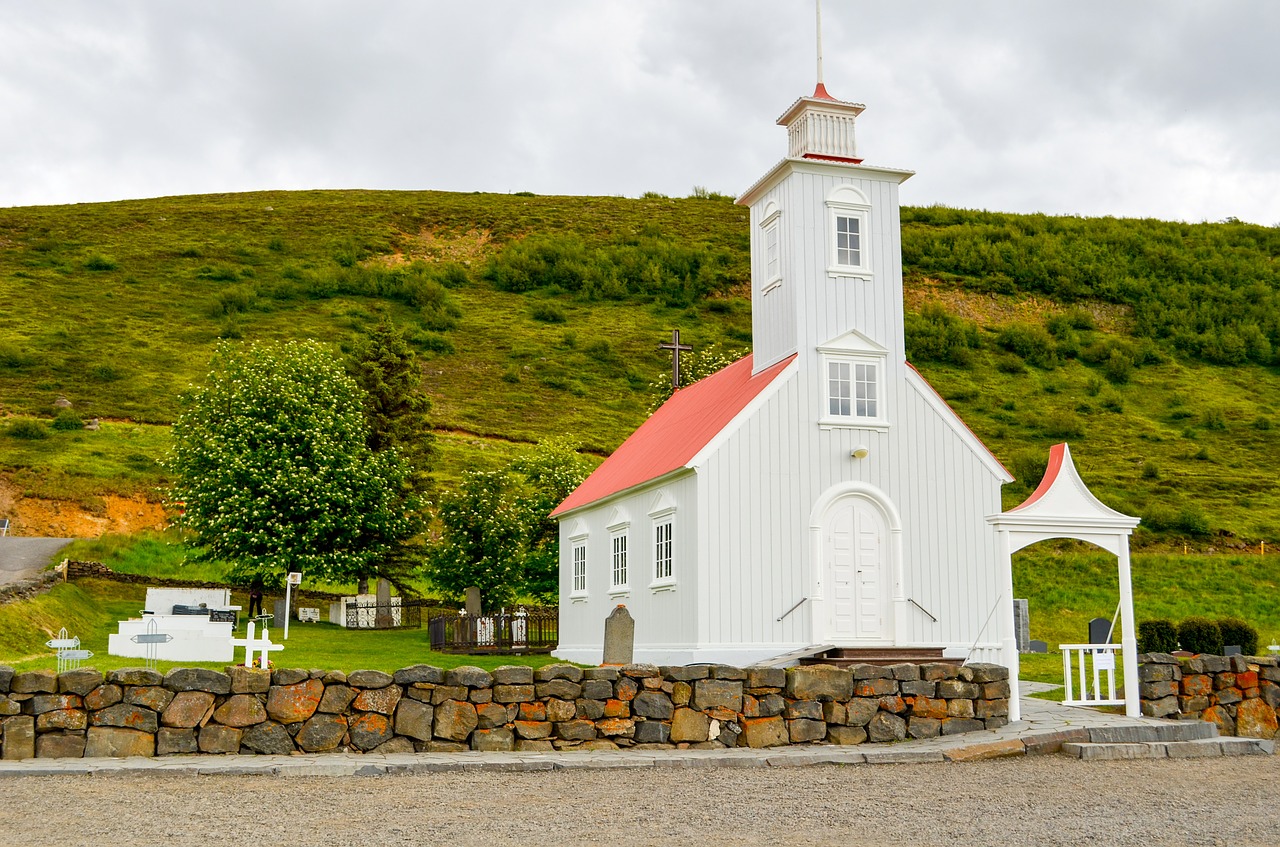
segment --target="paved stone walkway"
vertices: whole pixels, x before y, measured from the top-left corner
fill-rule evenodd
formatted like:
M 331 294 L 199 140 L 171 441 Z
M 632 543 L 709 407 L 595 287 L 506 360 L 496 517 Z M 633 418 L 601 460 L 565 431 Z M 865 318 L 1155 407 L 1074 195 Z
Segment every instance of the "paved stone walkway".
M 1054 686 L 1023 682 L 1022 720 L 1000 729 L 891 744 L 829 745 L 760 749 L 605 751 L 561 752 L 374 754 L 327 754 L 276 756 L 201 755 L 118 759 L 34 759 L 0 762 L 0 776 L 56 774 L 158 773 L 303 776 L 359 776 L 456 771 L 477 772 L 504 772 L 623 768 L 786 767 L 825 764 L 891 764 L 970 761 L 1020 755 L 1058 752 L 1064 743 L 1089 741 L 1089 728 L 1167 725 L 1167 721 L 1139 718 L 1027 697 L 1031 691 L 1048 689 Z M 1272 742 L 1257 742 L 1272 751 Z
M 21 537 L 0 537 L 0 585 L 21 580 L 38 575 L 55 557 L 62 548 L 71 543 L 72 539 L 64 539 Z

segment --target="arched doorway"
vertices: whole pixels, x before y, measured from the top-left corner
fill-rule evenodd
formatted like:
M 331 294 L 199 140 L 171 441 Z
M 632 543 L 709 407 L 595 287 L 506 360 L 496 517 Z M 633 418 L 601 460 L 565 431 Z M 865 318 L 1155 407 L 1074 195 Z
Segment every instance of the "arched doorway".
M 823 559 L 825 583 L 828 589 L 827 639 L 834 643 L 855 642 L 880 643 L 886 641 L 890 586 L 887 527 L 882 513 L 872 502 L 859 495 L 847 495 L 837 500 L 828 508 L 823 520 Z
M 815 504 L 810 519 L 814 608 L 812 622 L 814 642 L 842 646 L 895 644 L 895 604 L 901 587 L 901 521 L 889 498 L 873 486 L 862 483 L 846 483 L 829 489 Z

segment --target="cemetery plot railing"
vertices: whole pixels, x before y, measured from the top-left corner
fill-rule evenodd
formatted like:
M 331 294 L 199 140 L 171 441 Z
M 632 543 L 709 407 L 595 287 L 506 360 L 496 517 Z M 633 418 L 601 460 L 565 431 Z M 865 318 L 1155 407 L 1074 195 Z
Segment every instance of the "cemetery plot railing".
M 1125 699 L 1117 697 L 1116 681 L 1115 676 L 1121 644 L 1062 644 L 1058 646 L 1062 652 L 1063 660 L 1065 697 L 1063 703 L 1069 705 L 1125 705 Z M 1074 654 L 1076 662 L 1071 661 Z M 1131 684 L 1137 685 L 1136 679 Z
M 362 603 L 348 602 L 345 607 L 346 627 L 354 629 L 416 629 L 421 627 L 422 609 L 428 601 L 398 598 L 400 602 L 392 604 Z
M 447 653 L 494 654 L 546 653 L 558 646 L 558 607 L 522 607 L 514 610 L 472 615 L 461 613 L 431 617 L 428 626 L 432 650 Z

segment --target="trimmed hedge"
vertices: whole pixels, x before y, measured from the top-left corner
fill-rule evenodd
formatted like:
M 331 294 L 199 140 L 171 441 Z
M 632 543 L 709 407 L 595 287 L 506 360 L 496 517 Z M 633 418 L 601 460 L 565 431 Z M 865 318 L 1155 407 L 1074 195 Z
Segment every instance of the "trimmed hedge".
M 1178 638 L 1183 650 L 1198 654 L 1223 655 L 1223 638 L 1221 630 L 1216 622 L 1202 617 L 1192 617 L 1184 620 L 1178 625 Z
M 1258 631 L 1253 627 L 1244 621 L 1236 618 L 1225 618 L 1217 621 L 1221 636 L 1223 645 L 1236 645 L 1240 647 L 1243 655 L 1250 656 L 1257 655 L 1259 638 Z
M 1138 622 L 1138 652 L 1143 653 L 1173 653 L 1178 647 L 1178 630 L 1172 622 L 1165 618 Z

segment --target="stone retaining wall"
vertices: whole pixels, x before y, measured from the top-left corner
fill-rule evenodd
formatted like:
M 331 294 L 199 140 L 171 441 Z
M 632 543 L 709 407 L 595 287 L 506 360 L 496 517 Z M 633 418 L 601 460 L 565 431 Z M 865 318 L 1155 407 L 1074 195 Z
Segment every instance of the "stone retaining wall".
M 46 592 L 55 584 L 63 579 L 62 570 L 56 569 L 42 572 L 36 576 L 6 584 L 0 587 L 0 605 L 31 598 Z
M 506 665 L 491 672 L 470 666 L 444 670 L 423 664 L 391 673 L 363 670 L 352 673 L 231 667 L 224 673 L 203 669 L 174 669 L 165 674 L 139 668 L 102 672 L 91 670 L 14 672 L 0 667 L 0 752 L 4 758 L 157 755 L 189 753 L 400 752 L 425 751 L 763 747 L 812 743 L 854 744 L 930 737 L 1003 726 L 1007 721 L 1009 686 L 1007 669 L 986 663 L 959 667 L 940 663 L 919 665 L 739 669 L 725 666 L 660 667 L 641 664 L 583 669 L 566 663 L 539 668 Z
M 1192 658 L 1155 653 L 1139 655 L 1140 695 L 1143 715 L 1209 721 L 1217 724 L 1220 735 L 1269 739 L 1275 737 L 1280 723 L 1280 658 L 1272 656 L 1260 657 L 1198 655 Z

